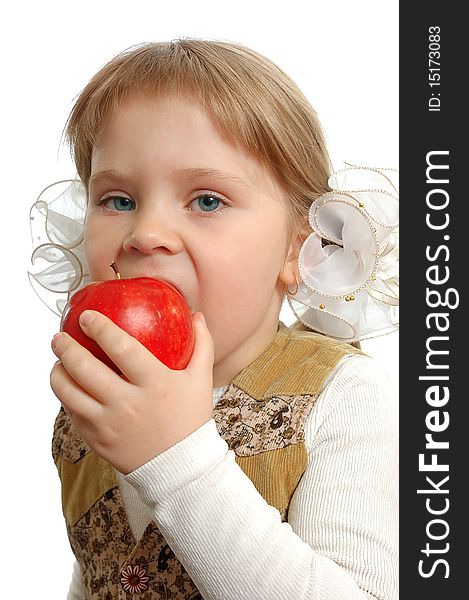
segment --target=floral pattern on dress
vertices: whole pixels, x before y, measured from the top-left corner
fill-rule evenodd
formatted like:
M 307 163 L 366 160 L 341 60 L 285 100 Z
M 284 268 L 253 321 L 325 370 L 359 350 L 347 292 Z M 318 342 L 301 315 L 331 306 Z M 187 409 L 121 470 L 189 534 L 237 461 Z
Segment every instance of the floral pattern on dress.
M 129 565 L 124 569 L 122 570 L 121 577 L 121 583 L 125 591 L 129 591 L 133 594 L 137 593 L 140 594 L 148 588 L 147 583 L 149 578 L 146 574 L 146 570 L 137 565 L 133 566 Z
M 199 592 L 182 565 L 170 548 L 154 523 L 149 524 L 138 544 L 131 533 L 118 487 L 112 488 L 73 526 L 67 528 L 73 550 L 82 567 L 83 584 L 88 593 L 87 597 L 93 600 L 112 599 L 118 598 L 127 599 L 138 597 L 144 600 L 185 600 L 189 597 L 193 600 L 203 600 Z
M 251 456 L 258 453 L 284 448 L 289 445 L 303 443 L 305 438 L 304 429 L 304 422 L 309 412 L 317 399 L 317 395 L 275 396 L 267 400 L 256 400 L 242 390 L 231 384 L 225 394 L 215 407 L 213 415 L 220 435 L 226 440 L 230 449 L 235 451 L 237 456 Z
M 52 444 L 52 451 L 53 457 L 56 462 L 59 455 L 64 459 L 71 463 L 76 463 L 92 450 L 86 443 L 71 422 L 69 418 L 62 407 L 55 421 L 54 431 L 55 431 Z M 67 443 L 63 444 L 65 438 Z

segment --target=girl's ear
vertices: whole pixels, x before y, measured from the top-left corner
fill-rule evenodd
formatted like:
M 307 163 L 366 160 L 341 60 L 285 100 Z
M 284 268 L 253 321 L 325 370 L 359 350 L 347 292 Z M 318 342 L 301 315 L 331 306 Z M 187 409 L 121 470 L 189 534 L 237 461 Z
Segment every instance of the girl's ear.
M 311 231 L 307 232 L 305 227 L 304 230 L 294 234 L 289 246 L 282 270 L 280 271 L 279 278 L 286 286 L 293 286 L 302 280 L 298 268 L 298 257 L 302 246 Z

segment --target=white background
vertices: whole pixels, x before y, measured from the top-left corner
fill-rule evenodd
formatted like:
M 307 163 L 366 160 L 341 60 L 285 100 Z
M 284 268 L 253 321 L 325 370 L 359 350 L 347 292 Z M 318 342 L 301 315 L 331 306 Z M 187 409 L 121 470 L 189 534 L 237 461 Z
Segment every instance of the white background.
M 2 11 L 0 116 L 1 120 L 2 220 L 1 344 L 2 414 L 1 422 L 2 464 L 1 508 L 2 528 L 1 561 L 2 567 L 1 598 L 64 599 L 73 563 L 61 513 L 59 480 L 49 452 L 53 421 L 60 405 L 48 387 L 49 371 L 54 359 L 48 342 L 58 327 L 58 318 L 38 301 L 27 280 L 31 248 L 28 210 L 41 190 L 52 181 L 76 176 L 67 150 L 59 145 L 63 128 L 74 99 L 91 76 L 116 53 L 136 43 L 166 40 L 182 36 L 206 37 L 241 42 L 273 59 L 297 82 L 317 110 L 326 133 L 334 165 L 339 168 L 344 158 L 379 166 L 398 167 L 398 1 L 347 0 L 293 1 L 286 2 L 242 0 L 229 3 L 205 0 L 182 2 L 98 0 L 22 2 L 18 1 Z M 364 348 L 381 362 L 397 388 L 398 368 L 398 333 L 363 344 Z

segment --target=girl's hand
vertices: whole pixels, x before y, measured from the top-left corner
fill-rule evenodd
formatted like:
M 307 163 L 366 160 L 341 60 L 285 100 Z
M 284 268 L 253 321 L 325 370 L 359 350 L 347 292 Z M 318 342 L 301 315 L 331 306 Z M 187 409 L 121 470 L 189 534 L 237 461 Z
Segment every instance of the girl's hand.
M 123 378 L 101 362 L 66 333 L 60 333 L 53 337 L 52 348 L 59 360 L 51 370 L 51 387 L 78 430 L 91 448 L 123 474 L 128 474 L 186 437 L 211 419 L 212 413 L 213 342 L 201 312 L 193 315 L 195 331 L 195 345 L 192 357 L 186 369 L 178 371 L 169 369 L 141 344 L 100 313 L 86 310 L 80 317 L 80 324 L 86 334 L 97 342 L 123 373 Z

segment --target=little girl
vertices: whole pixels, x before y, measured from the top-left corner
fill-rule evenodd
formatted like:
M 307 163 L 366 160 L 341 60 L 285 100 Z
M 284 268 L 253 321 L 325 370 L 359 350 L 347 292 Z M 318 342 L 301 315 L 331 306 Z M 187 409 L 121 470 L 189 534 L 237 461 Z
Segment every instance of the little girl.
M 60 272 L 71 293 L 86 282 L 113 278 L 109 264 L 116 262 L 123 277 L 151 276 L 172 283 L 188 300 L 197 338 L 188 368 L 173 372 L 106 317 L 92 310 L 81 313 L 81 326 L 123 371 L 120 377 L 65 333 L 55 335 L 51 345 L 58 359 L 51 372 L 51 386 L 62 405 L 54 427 L 53 453 L 62 483 L 63 513 L 76 561 L 68 599 L 108 600 L 112 598 L 246 600 L 397 599 L 397 442 L 394 400 L 388 380 L 375 363 L 350 342 L 395 329 L 397 201 L 391 171 L 351 167 L 330 177 L 329 160 L 316 114 L 293 82 L 269 60 L 240 45 L 187 38 L 167 43 L 144 44 L 121 53 L 102 68 L 79 95 L 68 121 L 67 134 L 80 180 L 72 183 L 64 196 L 86 199 L 83 239 L 77 235 L 76 221 L 59 216 L 58 204 L 41 199 L 35 208 L 46 215 L 50 242 L 39 247 L 34 255 L 72 266 L 71 270 L 54 268 L 55 286 Z M 292 329 L 278 321 L 285 295 L 299 319 Z M 46 286 L 51 269 L 35 278 Z M 364 188 L 361 176 L 370 176 Z

